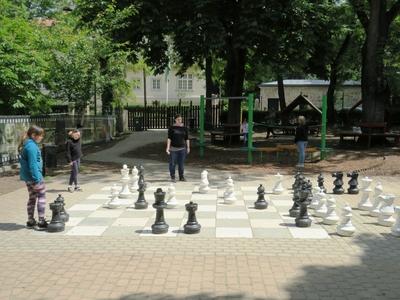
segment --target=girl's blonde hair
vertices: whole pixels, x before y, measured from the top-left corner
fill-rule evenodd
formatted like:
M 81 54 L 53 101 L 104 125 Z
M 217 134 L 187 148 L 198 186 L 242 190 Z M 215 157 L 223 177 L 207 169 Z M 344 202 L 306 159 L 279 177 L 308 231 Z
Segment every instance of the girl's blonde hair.
M 20 142 L 18 147 L 18 151 L 21 152 L 23 147 L 23 145 L 26 139 L 31 138 L 32 138 L 33 135 L 38 136 L 43 136 L 44 134 L 44 129 L 40 127 L 35 125 L 31 125 L 27 131 L 23 136 Z
M 299 125 L 305 125 L 306 124 L 306 120 L 304 116 L 300 116 L 299 115 L 298 120 Z

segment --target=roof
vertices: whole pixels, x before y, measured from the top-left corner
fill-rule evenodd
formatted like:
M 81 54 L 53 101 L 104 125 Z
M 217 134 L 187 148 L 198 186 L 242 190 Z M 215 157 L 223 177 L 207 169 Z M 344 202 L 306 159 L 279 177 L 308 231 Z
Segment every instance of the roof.
M 289 79 L 282 81 L 284 82 L 284 86 L 329 86 L 330 81 L 322 80 L 318 80 L 298 79 Z M 342 83 L 341 86 L 361 86 L 361 82 L 359 81 L 354 81 L 350 80 Z M 260 83 L 259 87 L 266 87 L 277 86 L 277 81 L 273 81 L 271 82 Z
M 302 95 L 300 95 L 294 99 L 284 110 L 281 111 L 282 115 L 287 114 L 294 110 L 294 108 L 298 106 L 302 103 L 308 105 L 314 110 L 318 112 L 318 113 L 322 115 L 322 114 L 321 110 L 312 103 L 309 99 Z

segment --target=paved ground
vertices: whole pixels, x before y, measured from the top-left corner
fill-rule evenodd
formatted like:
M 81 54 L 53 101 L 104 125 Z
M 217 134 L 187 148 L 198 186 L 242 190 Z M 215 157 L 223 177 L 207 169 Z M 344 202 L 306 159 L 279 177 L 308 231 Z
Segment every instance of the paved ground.
M 329 238 L 315 239 L 284 237 L 223 238 L 219 237 L 178 235 L 174 237 L 126 235 L 90 236 L 55 234 L 42 234 L 24 229 L 26 192 L 24 187 L 0 196 L 0 299 L 207 299 L 400 299 L 400 239 L 390 236 L 390 228 L 377 225 L 375 219 L 355 209 L 353 222 L 358 231 L 354 237 L 345 238 L 334 235 L 334 227 L 323 225 L 324 230 L 329 234 Z M 118 170 L 110 170 L 105 168 L 104 172 L 89 174 L 82 178 L 83 193 L 64 193 L 66 178 L 58 177 L 48 180 L 48 202 L 54 200 L 59 192 L 63 193 L 68 208 L 88 200 L 118 179 Z M 165 165 L 145 160 L 146 178 L 153 186 L 164 185 L 168 178 Z M 232 173 L 239 186 L 254 186 L 261 181 L 269 180 L 271 174 L 260 174 L 246 170 L 246 174 Z M 374 181 L 381 180 L 386 192 L 399 196 L 398 177 L 374 177 Z M 119 155 L 116 149 L 111 148 L 96 156 L 97 160 L 126 162 Z M 347 201 L 354 208 L 360 197 L 344 195 L 337 198 L 339 208 Z M 230 173 L 210 169 L 210 182 L 219 182 Z M 187 175 L 192 185 L 199 179 L 199 169 L 189 169 Z M 125 143 L 134 143 L 135 139 L 132 135 Z M 327 178 L 327 188 L 332 188 L 331 183 Z

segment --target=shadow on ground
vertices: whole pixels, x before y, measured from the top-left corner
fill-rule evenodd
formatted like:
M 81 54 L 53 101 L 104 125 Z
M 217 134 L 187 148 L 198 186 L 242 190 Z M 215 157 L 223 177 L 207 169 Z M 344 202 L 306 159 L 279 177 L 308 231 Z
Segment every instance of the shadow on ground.
M 153 294 L 136 293 L 121 297 L 116 299 L 121 300 L 142 300 L 146 299 L 150 300 L 251 300 L 271 300 L 274 298 L 255 297 L 251 297 L 244 294 L 232 294 L 221 296 L 214 296 L 208 293 L 204 293 L 196 294 L 189 296 L 180 296 L 164 294 Z
M 26 227 L 20 224 L 12 223 L 0 223 L 0 231 L 15 231 L 23 229 L 27 228 Z

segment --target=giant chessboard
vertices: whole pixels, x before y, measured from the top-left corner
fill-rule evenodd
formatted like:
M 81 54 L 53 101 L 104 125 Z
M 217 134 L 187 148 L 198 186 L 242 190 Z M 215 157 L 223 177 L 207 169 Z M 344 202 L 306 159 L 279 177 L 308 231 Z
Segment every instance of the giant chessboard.
M 312 227 L 306 228 L 296 228 L 294 218 L 289 217 L 288 211 L 293 203 L 291 190 L 285 190 L 281 195 L 275 195 L 266 188 L 266 197 L 270 206 L 265 210 L 255 210 L 254 203 L 257 199 L 257 193 L 258 183 L 252 183 L 235 182 L 235 192 L 237 200 L 234 204 L 224 204 L 223 197 L 224 190 L 223 181 L 220 186 L 210 184 L 210 191 L 206 194 L 198 193 L 198 183 L 184 182 L 176 182 L 176 195 L 179 205 L 173 209 L 165 209 L 164 215 L 169 228 L 168 233 L 159 235 L 152 234 L 150 226 L 154 223 L 156 211 L 152 206 L 154 202 L 154 192 L 159 186 L 166 192 L 170 183 L 157 185 L 150 182 L 145 194 L 146 200 L 149 204 L 148 208 L 143 210 L 131 209 L 127 207 L 137 200 L 137 193 L 133 194 L 131 198 L 120 199 L 122 206 L 115 209 L 103 208 L 103 204 L 109 200 L 112 181 L 96 193 L 80 200 L 72 206 L 65 205 L 70 216 L 70 220 L 66 225 L 65 231 L 61 233 L 70 236 L 136 236 L 146 238 L 190 236 L 190 237 L 240 238 L 267 238 L 326 239 L 330 238 L 328 232 L 319 224 L 321 220 L 317 218 L 313 219 Z M 200 233 L 195 235 L 188 235 L 183 233 L 183 226 L 187 221 L 187 213 L 184 205 L 190 201 L 198 204 L 197 218 L 202 227 Z

